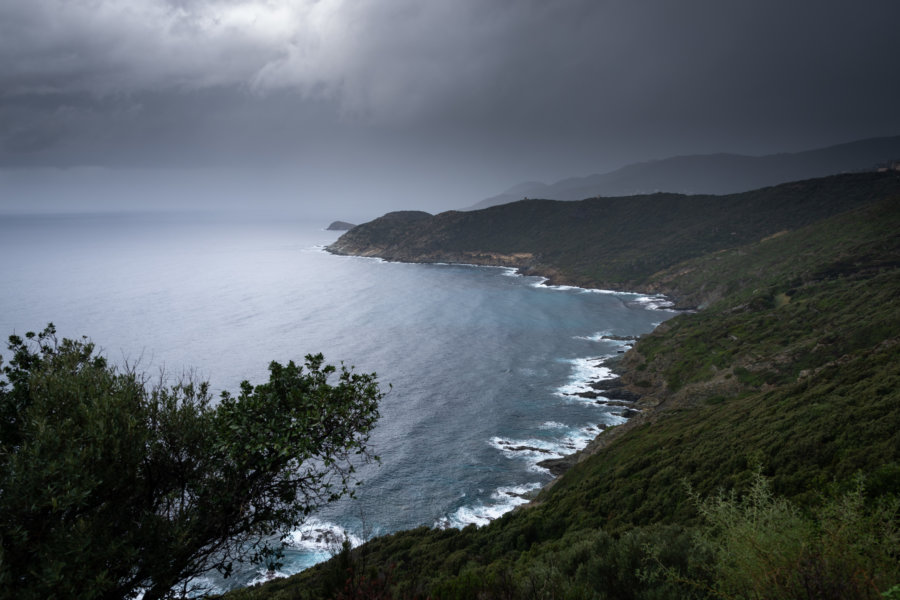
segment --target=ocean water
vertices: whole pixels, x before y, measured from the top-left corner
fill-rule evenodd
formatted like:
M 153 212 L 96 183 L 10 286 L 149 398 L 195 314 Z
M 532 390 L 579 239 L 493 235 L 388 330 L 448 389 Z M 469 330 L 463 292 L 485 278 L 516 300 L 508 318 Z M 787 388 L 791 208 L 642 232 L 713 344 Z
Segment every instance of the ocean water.
M 345 536 L 356 544 L 372 536 L 421 525 L 448 527 L 483 524 L 526 501 L 521 496 L 546 484 L 552 477 L 536 463 L 583 447 L 603 427 L 624 422 L 623 409 L 579 397 L 589 382 L 611 376 L 602 359 L 620 353 L 629 343 L 603 337 L 641 335 L 672 315 L 661 299 L 632 294 L 543 286 L 540 278 L 518 276 L 508 269 L 450 265 L 399 264 L 364 258 L 332 256 L 322 249 L 340 234 L 322 230 L 323 224 L 297 220 L 231 219 L 199 214 L 0 216 L 0 334 L 25 333 L 53 322 L 62 336 L 89 336 L 112 361 L 136 364 L 152 376 L 162 371 L 174 378 L 186 372 L 210 381 L 212 389 L 237 391 L 240 381 L 265 382 L 269 361 L 303 360 L 304 354 L 323 352 L 328 363 L 353 365 L 360 372 L 376 372 L 386 392 L 372 444 L 382 463 L 363 467 L 358 498 L 327 507 L 291 536 L 282 575 L 293 573 L 331 556 Z M 226 581 L 210 577 L 209 586 L 222 589 L 261 580 L 265 571 L 249 566 Z

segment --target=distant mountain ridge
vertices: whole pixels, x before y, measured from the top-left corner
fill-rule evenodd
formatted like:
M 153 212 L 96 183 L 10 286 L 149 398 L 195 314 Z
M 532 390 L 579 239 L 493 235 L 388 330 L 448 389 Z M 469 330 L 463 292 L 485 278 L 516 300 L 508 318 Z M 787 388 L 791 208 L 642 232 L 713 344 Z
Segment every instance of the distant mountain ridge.
M 871 138 L 802 152 L 755 156 L 722 153 L 717 154 L 681 156 L 632 164 L 607 173 L 564 179 L 548 185 L 540 182 L 528 182 L 517 184 L 504 192 L 481 201 L 465 210 L 475 210 L 528 198 L 563 200 L 578 200 L 599 196 L 623 196 L 644 194 L 662 191 L 689 194 L 726 194 L 742 192 L 787 182 L 871 169 L 882 163 L 900 159 L 900 136 Z

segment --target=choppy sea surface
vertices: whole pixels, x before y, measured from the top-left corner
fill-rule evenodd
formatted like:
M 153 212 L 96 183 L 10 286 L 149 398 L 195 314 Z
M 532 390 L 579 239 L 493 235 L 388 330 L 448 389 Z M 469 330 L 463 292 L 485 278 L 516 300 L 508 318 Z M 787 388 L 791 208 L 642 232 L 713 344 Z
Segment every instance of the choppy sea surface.
M 345 536 L 354 544 L 372 536 L 421 525 L 448 527 L 483 524 L 526 501 L 521 497 L 547 483 L 552 477 L 536 463 L 580 449 L 603 427 L 623 422 L 622 409 L 577 396 L 589 382 L 610 376 L 600 359 L 618 354 L 629 343 L 604 337 L 641 335 L 672 315 L 661 300 L 637 294 L 543 286 L 540 278 L 518 276 L 508 269 L 450 265 L 405 264 L 330 255 L 322 249 L 340 235 L 323 229 L 326 224 L 295 220 L 233 219 L 197 214 L 106 214 L 71 216 L 0 216 L 0 336 L 38 330 L 52 320 L 63 337 L 89 336 L 111 361 L 134 363 L 153 376 L 161 369 L 173 377 L 188 372 L 210 381 L 212 389 L 237 391 L 240 381 L 266 382 L 269 361 L 303 360 L 304 354 L 323 352 L 328 363 L 353 365 L 360 372 L 376 372 L 386 392 L 372 445 L 382 462 L 362 468 L 358 498 L 327 507 L 291 536 L 280 575 L 291 574 L 331 556 Z M 263 569 L 249 565 L 226 581 L 211 576 L 209 586 L 219 589 L 245 585 L 268 576 Z

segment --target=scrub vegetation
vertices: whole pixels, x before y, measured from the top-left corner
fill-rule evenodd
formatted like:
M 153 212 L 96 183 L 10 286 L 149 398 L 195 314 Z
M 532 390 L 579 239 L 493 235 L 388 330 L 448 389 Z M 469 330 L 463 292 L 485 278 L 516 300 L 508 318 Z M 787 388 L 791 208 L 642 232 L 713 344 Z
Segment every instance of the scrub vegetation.
M 896 180 L 862 173 L 770 188 L 743 197 L 770 199 L 772 211 L 758 213 L 759 224 L 744 224 L 741 210 L 723 238 L 703 252 L 703 243 L 686 233 L 660 242 L 656 220 L 633 230 L 586 215 L 570 237 L 560 238 L 559 260 L 550 259 L 551 222 L 535 213 L 557 207 L 569 221 L 580 203 L 520 203 L 472 213 L 466 219 L 486 219 L 473 241 L 493 230 L 491 220 L 521 210 L 533 228 L 548 227 L 548 235 L 530 246 L 485 239 L 483 251 L 539 254 L 551 270 L 583 283 L 635 282 L 633 288 L 668 292 L 683 305 L 704 306 L 699 311 L 680 314 L 641 339 L 619 364 L 624 382 L 642 395 L 643 414 L 603 434 L 570 469 L 529 504 L 481 528 L 438 530 L 425 527 L 376 538 L 353 550 L 346 546 L 331 560 L 296 576 L 228 594 L 230 600 L 306 598 L 801 598 L 868 599 L 900 597 L 900 239 L 900 195 Z M 628 256 L 610 264 L 593 263 L 612 249 L 593 247 L 621 229 L 628 231 Z M 796 192 L 804 205 L 821 207 L 801 217 Z

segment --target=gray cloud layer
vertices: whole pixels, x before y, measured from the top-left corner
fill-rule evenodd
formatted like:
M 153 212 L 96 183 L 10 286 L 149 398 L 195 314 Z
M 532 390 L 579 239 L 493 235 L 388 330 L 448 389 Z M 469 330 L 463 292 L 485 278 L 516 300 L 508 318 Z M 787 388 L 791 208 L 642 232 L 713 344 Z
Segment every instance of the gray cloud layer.
M 900 79 L 894 75 L 900 50 L 900 4 L 892 0 L 835 1 L 709 0 L 491 0 L 379 0 L 8 0 L 0 5 L 0 165 L 14 166 L 286 164 L 301 166 L 323 178 L 359 171 L 362 185 L 392 184 L 416 171 L 423 180 L 450 171 L 460 194 L 474 193 L 472 188 L 523 178 L 551 178 L 596 171 L 636 160 L 690 152 L 728 151 L 765 152 L 805 148 L 869 136 L 900 133 Z

